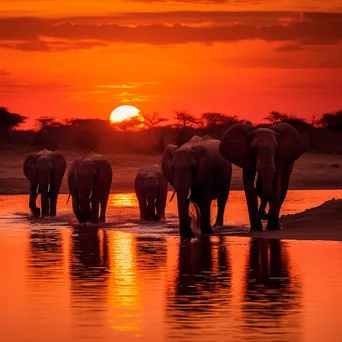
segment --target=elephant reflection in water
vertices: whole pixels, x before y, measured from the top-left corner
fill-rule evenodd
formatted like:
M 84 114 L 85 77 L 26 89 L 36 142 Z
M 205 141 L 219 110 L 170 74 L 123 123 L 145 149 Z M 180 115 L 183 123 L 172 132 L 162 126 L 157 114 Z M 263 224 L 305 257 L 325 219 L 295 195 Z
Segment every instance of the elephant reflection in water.
M 81 314 L 84 325 L 76 324 L 77 334 L 87 336 L 91 331 L 94 340 L 104 340 L 105 329 L 101 325 L 97 325 L 94 331 L 94 324 L 99 324 L 103 319 L 103 315 L 108 309 L 108 301 L 109 265 L 109 248 L 107 232 L 93 226 L 74 227 L 72 233 L 71 239 L 70 264 L 70 279 L 71 303 L 72 315 L 77 323 Z
M 103 230 L 103 237 L 101 242 L 100 239 L 99 234 L 101 230 L 96 227 L 91 226 L 89 227 L 74 227 L 72 237 L 71 263 L 70 261 L 71 274 L 76 280 L 97 278 L 102 277 L 106 278 L 109 267 L 108 239 L 107 232 Z
M 207 321 L 210 322 L 218 315 L 229 316 L 229 306 L 231 286 L 231 271 L 229 265 L 229 254 L 227 248 L 227 243 L 224 236 L 218 237 L 219 241 L 215 242 L 215 238 L 207 236 L 201 236 L 198 240 L 192 243 L 187 239 L 182 240 L 179 245 L 178 268 L 178 272 L 175 284 L 175 290 L 169 290 L 172 294 L 167 297 L 167 311 L 168 321 L 172 329 L 174 335 L 180 333 L 179 329 L 186 327 L 200 329 Z M 187 333 L 183 330 L 182 335 Z
M 58 228 L 48 227 L 44 227 L 40 228 L 32 228 L 29 234 L 29 253 L 27 257 L 27 266 L 32 269 L 28 274 L 38 280 L 37 275 L 39 273 L 41 279 L 52 276 L 51 274 L 61 270 L 63 263 L 63 246 L 61 233 Z
M 285 244 L 279 240 L 275 239 L 252 239 L 250 243 L 249 258 L 246 270 L 244 303 L 243 307 L 245 324 L 246 327 L 256 329 L 260 328 L 261 333 L 269 334 L 272 332 L 276 334 L 284 334 L 284 326 L 289 326 L 291 318 L 295 320 L 291 326 L 291 333 L 295 333 L 294 327 L 298 324 L 298 307 L 300 306 L 301 288 L 299 283 L 291 276 L 289 262 Z M 261 321 L 267 321 L 267 327 L 261 323 Z M 271 331 L 266 328 L 271 328 Z

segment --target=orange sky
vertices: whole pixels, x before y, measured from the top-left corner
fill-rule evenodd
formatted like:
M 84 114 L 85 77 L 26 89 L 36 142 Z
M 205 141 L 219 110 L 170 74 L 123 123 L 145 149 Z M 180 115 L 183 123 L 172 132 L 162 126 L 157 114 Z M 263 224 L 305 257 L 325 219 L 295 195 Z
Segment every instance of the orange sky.
M 323 112 L 342 109 L 341 91 L 342 85 L 342 6 L 340 0 L 321 1 L 303 0 L 270 0 L 266 1 L 222 0 L 136 1 L 85 0 L 1 0 L 0 16 L 0 106 L 6 106 L 12 111 L 31 117 L 31 123 L 37 116 L 52 115 L 59 118 L 72 117 L 89 117 L 108 118 L 112 110 L 121 104 L 131 104 L 143 111 L 156 111 L 171 118 L 173 110 L 187 109 L 197 115 L 205 111 L 218 111 L 254 121 L 261 120 L 271 110 L 282 111 L 309 119 Z

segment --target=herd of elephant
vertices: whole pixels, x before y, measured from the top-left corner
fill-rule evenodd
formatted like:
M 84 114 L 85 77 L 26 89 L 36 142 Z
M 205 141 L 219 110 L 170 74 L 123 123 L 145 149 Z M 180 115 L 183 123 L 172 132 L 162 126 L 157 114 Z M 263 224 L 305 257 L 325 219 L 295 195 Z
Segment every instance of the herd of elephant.
M 285 199 L 294 163 L 305 151 L 298 132 L 287 123 L 280 123 L 267 128 L 262 128 L 247 124 L 235 124 L 228 129 L 220 141 L 207 135 L 203 137 L 196 135 L 189 141 L 180 146 L 171 144 L 166 147 L 162 156 L 161 165 L 155 164 L 143 167 L 137 173 L 134 184 L 140 211 L 140 220 L 165 220 L 165 210 L 167 199 L 168 183 L 173 187 L 177 197 L 180 234 L 183 237 L 194 237 L 189 214 L 189 205 L 190 201 L 196 204 L 200 214 L 200 229 L 202 234 L 213 234 L 210 217 L 211 200 L 217 200 L 218 211 L 215 226 L 223 226 L 224 213 L 229 194 L 232 175 L 232 163 L 243 169 L 243 181 L 249 216 L 251 230 L 263 230 L 262 220 L 267 220 L 267 230 L 280 230 L 279 219 L 280 209 Z M 72 197 L 73 212 L 79 222 L 105 223 L 107 204 L 112 182 L 112 170 L 110 162 L 100 154 L 91 153 L 85 157 L 76 159 L 69 168 L 68 174 L 69 198 Z M 29 206 L 33 216 L 55 216 L 58 194 L 67 166 L 63 153 L 45 150 L 29 154 L 24 161 L 24 173 L 30 182 L 30 193 Z M 37 194 L 41 195 L 42 213 L 36 205 Z M 266 214 L 267 204 L 270 208 Z

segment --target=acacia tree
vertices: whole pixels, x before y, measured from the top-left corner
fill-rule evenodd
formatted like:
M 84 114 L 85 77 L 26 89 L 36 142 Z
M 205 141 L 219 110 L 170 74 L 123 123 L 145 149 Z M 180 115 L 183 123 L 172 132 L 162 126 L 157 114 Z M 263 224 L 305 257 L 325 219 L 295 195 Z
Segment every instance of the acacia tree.
M 181 129 L 187 128 L 188 127 L 192 127 L 197 124 L 198 121 L 197 120 L 191 113 L 186 110 L 181 110 L 183 111 L 175 111 L 174 114 L 174 119 L 177 120 L 177 126 Z
M 286 119 L 290 117 L 287 114 L 278 112 L 276 111 L 271 111 L 269 115 L 263 119 L 269 121 L 270 125 L 275 125 L 275 124 L 283 122 Z
M 160 123 L 165 122 L 168 120 L 162 116 L 161 118 L 157 112 L 153 112 L 149 114 L 147 113 L 140 113 L 140 115 L 143 119 L 143 124 L 149 131 L 153 128 L 158 126 Z
M 134 116 L 118 122 L 116 122 L 112 124 L 115 129 L 122 131 L 136 131 L 142 128 L 144 124 L 141 118 L 138 117 L 140 116 Z
M 200 120 L 199 118 L 198 123 L 199 127 L 204 128 L 212 128 L 218 125 L 227 124 L 232 124 L 240 122 L 240 120 L 236 117 L 238 116 L 231 116 L 216 112 L 207 112 L 202 114 Z
M 342 110 L 331 113 L 324 113 L 321 118 L 322 119 L 318 120 L 318 124 L 323 127 L 331 130 L 334 131 L 342 132 Z
M 23 116 L 19 114 L 10 112 L 8 108 L 4 107 L 0 107 L 0 127 L 1 129 L 9 131 L 15 128 L 26 121 L 27 117 Z

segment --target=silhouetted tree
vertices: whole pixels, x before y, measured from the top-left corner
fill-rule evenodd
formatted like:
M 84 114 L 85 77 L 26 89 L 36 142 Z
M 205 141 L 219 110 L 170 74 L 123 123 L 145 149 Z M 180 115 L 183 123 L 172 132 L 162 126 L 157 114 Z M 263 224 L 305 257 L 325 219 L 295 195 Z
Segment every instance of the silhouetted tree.
M 330 130 L 338 132 L 342 132 L 342 110 L 331 113 L 325 113 L 323 114 L 321 119 L 319 120 L 318 121 L 319 125 Z
M 136 131 L 144 127 L 144 123 L 143 122 L 138 116 L 134 116 L 127 119 L 123 120 L 119 122 L 116 122 L 112 124 L 115 129 L 122 131 Z
M 281 113 L 276 111 L 272 111 L 268 116 L 263 119 L 268 121 L 273 125 L 282 122 L 287 118 L 288 118 L 288 115 L 284 113 Z
M 10 112 L 8 108 L 4 107 L 0 107 L 0 128 L 8 131 L 11 130 L 26 121 L 27 117 L 23 116 L 19 114 Z
M 46 130 L 52 127 L 59 127 L 63 126 L 63 124 L 57 121 L 56 118 L 48 116 L 43 116 L 45 117 L 40 117 L 37 119 L 36 120 L 38 126 L 40 130 L 41 131 Z
M 140 113 L 140 115 L 143 119 L 143 124 L 149 131 L 153 128 L 158 126 L 160 123 L 168 121 L 166 120 L 168 119 L 159 116 L 157 112 L 152 112 L 151 114 L 145 113 Z
M 178 128 L 183 129 L 189 127 L 193 127 L 197 122 L 197 120 L 192 114 L 185 110 L 181 111 L 175 111 L 174 116 L 175 120 L 177 120 L 177 127 L 180 127 Z

